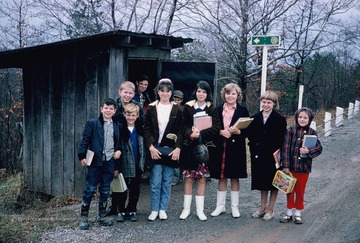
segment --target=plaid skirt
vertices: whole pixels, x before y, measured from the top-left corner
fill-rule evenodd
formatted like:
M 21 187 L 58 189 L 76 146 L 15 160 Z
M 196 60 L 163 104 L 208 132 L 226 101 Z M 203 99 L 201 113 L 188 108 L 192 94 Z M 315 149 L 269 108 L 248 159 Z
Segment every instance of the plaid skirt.
M 199 164 L 198 168 L 195 170 L 183 170 L 182 173 L 183 174 L 185 178 L 189 178 L 198 179 L 206 177 L 210 177 L 210 173 L 208 167 L 205 163 L 201 163 L 203 164 Z

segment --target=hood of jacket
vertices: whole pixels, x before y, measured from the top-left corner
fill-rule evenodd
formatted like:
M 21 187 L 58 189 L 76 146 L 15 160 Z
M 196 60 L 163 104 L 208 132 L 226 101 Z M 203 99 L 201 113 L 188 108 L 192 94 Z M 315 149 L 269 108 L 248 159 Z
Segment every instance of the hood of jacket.
M 313 122 L 314 117 L 314 113 L 310 108 L 306 107 L 303 107 L 299 109 L 294 113 L 296 127 L 300 127 L 299 123 L 298 122 L 298 117 L 300 112 L 305 112 L 307 113 L 309 117 L 309 121 L 307 125 L 306 126 L 307 129 L 311 124 L 312 120 Z

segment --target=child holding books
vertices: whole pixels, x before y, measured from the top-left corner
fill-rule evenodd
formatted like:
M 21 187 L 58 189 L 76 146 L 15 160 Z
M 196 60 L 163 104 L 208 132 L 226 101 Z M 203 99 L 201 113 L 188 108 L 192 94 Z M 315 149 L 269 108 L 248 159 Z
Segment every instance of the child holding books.
M 248 110 L 238 102 L 242 99 L 241 88 L 235 83 L 227 83 L 222 89 L 220 93 L 223 104 L 217 107 L 218 113 L 220 118 L 221 126 L 216 145 L 218 157 L 212 161 L 212 165 L 210 168 L 211 175 L 213 178 L 218 179 L 218 186 L 216 208 L 210 215 L 214 217 L 226 212 L 225 206 L 226 202 L 227 186 L 229 180 L 230 183 L 231 209 L 232 215 L 235 219 L 241 216 L 238 207 L 239 203 L 240 185 L 239 178 L 247 178 L 246 156 L 245 137 L 235 125 L 239 118 L 249 117 Z
M 197 145 L 202 143 L 203 144 L 214 143 L 218 136 L 220 129 L 220 119 L 216 108 L 213 104 L 211 86 L 205 81 L 199 81 L 196 85 L 196 87 L 192 95 L 194 99 L 186 103 L 183 113 L 184 119 L 183 127 L 184 129 L 184 142 L 183 151 L 180 160 L 180 167 L 185 178 L 184 193 L 184 207 L 180 216 L 180 219 L 186 219 L 190 214 L 190 209 L 191 205 L 194 180 L 197 180 L 197 194 L 195 198 L 196 206 L 196 213 L 200 221 L 204 221 L 208 219 L 204 213 L 204 203 L 206 188 L 206 178 L 209 173 L 209 169 L 207 161 L 194 161 L 194 159 L 191 155 L 192 149 Z M 193 120 L 195 113 L 205 112 L 208 116 L 212 118 L 212 122 L 211 127 L 201 130 L 201 131 L 193 125 Z M 208 164 L 213 163 L 216 150 L 214 146 L 208 146 L 210 160 Z
M 100 109 L 101 113 L 99 118 L 89 119 L 86 123 L 81 143 L 78 152 L 78 157 L 82 166 L 87 168 L 85 187 L 82 197 L 81 212 L 80 221 L 79 225 L 81 230 L 88 230 L 90 226 L 88 219 L 89 210 L 92 199 L 97 189 L 100 193 L 99 202 L 99 224 L 103 226 L 110 226 L 113 224 L 112 220 L 106 217 L 106 211 L 107 203 L 110 193 L 110 186 L 115 169 L 115 162 L 121 157 L 121 147 L 119 143 L 119 126 L 112 118 L 116 111 L 116 101 L 107 97 L 103 102 Z M 92 160 L 91 165 L 87 167 L 86 162 L 86 154 L 88 149 L 94 152 L 94 156 Z
M 115 177 L 120 170 L 123 174 L 128 190 L 121 193 L 117 193 L 119 199 L 117 207 L 119 211 L 117 218 L 117 222 L 123 222 L 127 217 L 133 222 L 138 221 L 137 210 L 137 204 L 139 199 L 141 175 L 144 170 L 145 159 L 144 138 L 143 139 L 144 133 L 139 116 L 140 112 L 140 108 L 137 104 L 129 103 L 124 106 L 124 116 L 127 123 L 120 130 L 121 137 L 120 138 L 120 142 L 122 149 L 121 163 L 116 165 Z M 125 205 L 129 193 L 129 198 L 127 206 L 126 208 Z
M 301 212 L 304 208 L 304 196 L 306 185 L 312 165 L 312 159 L 318 157 L 322 152 L 322 147 L 320 142 L 318 139 L 314 148 L 308 148 L 303 146 L 303 141 L 304 135 L 317 135 L 316 131 L 309 127 L 314 117 L 312 110 L 304 106 L 295 112 L 295 126 L 288 127 L 285 137 L 285 139 L 281 153 L 281 164 L 285 173 L 291 173 L 297 180 L 293 191 L 287 195 L 287 214 L 281 218 L 279 222 L 286 223 L 292 221 L 293 215 L 296 224 L 302 224 Z M 310 155 L 306 158 L 300 155 Z

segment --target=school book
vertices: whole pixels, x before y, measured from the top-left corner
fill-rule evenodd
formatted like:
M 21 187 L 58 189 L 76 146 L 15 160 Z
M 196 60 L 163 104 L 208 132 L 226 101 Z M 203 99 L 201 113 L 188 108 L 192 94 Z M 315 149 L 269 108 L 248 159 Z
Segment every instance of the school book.
M 86 157 L 86 165 L 89 166 L 91 165 L 94 155 L 94 152 L 91 150 L 87 150 Z
M 193 121 L 194 127 L 196 127 L 199 131 L 212 127 L 212 117 L 207 115 L 206 113 L 199 112 L 194 115 Z M 202 114 L 199 114 L 200 113 Z
M 248 127 L 253 120 L 255 118 L 245 117 L 241 117 L 236 121 L 237 122 L 233 125 L 239 129 L 244 129 Z
M 317 140 L 318 139 L 316 135 L 304 135 L 303 142 L 302 146 L 305 147 L 307 147 L 309 149 L 314 148 L 316 146 Z M 311 157 L 307 154 L 300 154 L 300 157 L 303 158 L 309 158 Z
M 280 168 L 280 149 L 279 149 L 277 150 L 273 153 L 273 154 L 275 162 L 275 166 L 277 170 L 278 169 Z

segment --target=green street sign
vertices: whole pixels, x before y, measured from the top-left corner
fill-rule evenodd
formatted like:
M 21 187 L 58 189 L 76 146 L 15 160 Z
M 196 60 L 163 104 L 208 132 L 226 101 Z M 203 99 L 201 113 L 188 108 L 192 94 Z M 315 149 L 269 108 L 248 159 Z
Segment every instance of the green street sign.
M 251 42 L 252 46 L 279 46 L 280 44 L 280 36 L 253 36 Z

